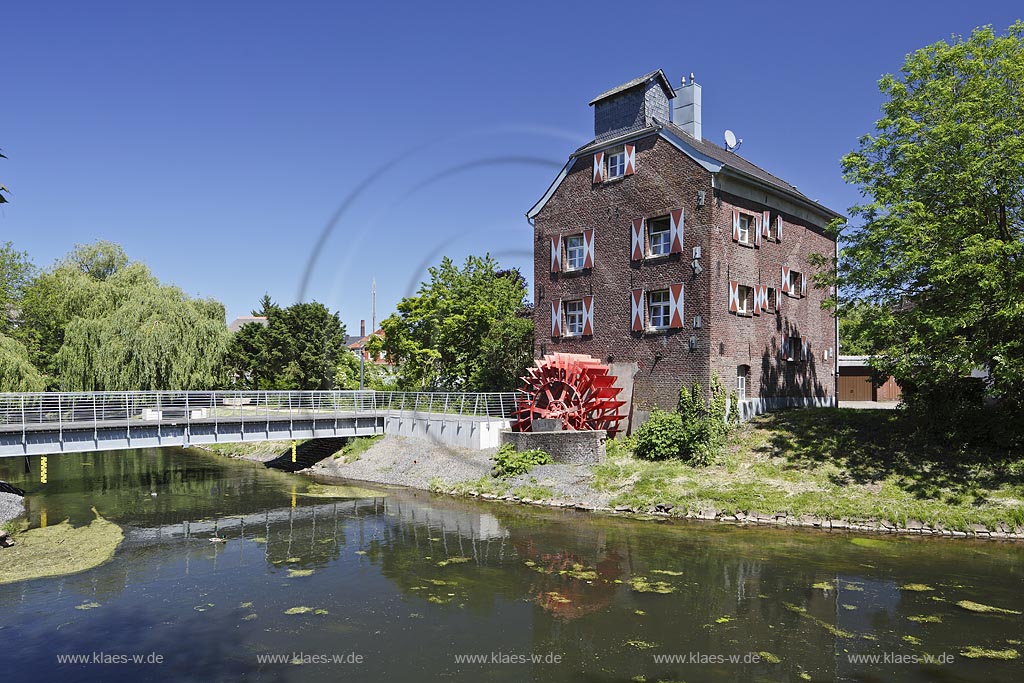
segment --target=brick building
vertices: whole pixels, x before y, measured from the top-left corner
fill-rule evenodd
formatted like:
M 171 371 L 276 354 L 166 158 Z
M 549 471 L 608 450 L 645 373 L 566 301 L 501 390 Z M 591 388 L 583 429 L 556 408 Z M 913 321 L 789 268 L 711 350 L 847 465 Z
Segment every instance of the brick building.
M 595 97 L 595 139 L 575 152 L 545 194 L 527 214 L 535 229 L 536 356 L 558 351 L 590 354 L 611 365 L 623 388 L 632 427 L 640 423 L 653 407 L 674 408 L 680 388 L 698 382 L 706 388 L 715 372 L 726 387 L 739 394 L 745 415 L 787 405 L 833 404 L 835 395 L 837 332 L 834 318 L 820 307 L 826 293 L 811 286 L 811 253 L 833 256 L 836 245 L 824 229 L 839 214 L 809 199 L 793 186 L 702 136 L 701 86 L 684 78 L 677 93 L 660 69 Z

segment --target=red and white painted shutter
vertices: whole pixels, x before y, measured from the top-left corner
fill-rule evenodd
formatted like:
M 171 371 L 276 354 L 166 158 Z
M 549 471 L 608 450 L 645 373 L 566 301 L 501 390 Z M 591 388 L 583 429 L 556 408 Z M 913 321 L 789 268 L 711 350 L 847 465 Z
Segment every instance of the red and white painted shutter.
M 760 299 L 761 286 L 756 284 L 753 288 L 753 302 L 752 313 L 755 315 L 760 315 L 761 311 L 761 297 Z
M 555 299 L 551 301 L 551 335 L 553 338 L 557 338 L 561 336 L 562 323 L 561 318 L 561 299 Z
M 682 253 L 683 249 L 684 213 L 684 209 L 678 209 L 670 211 L 670 253 Z
M 807 290 L 807 281 L 806 274 L 801 273 L 800 295 L 801 297 L 806 296 Z
M 754 243 L 755 247 L 761 247 L 762 229 L 762 216 L 754 216 L 755 223 L 754 228 Z
M 643 260 L 644 250 L 645 219 L 639 218 L 632 221 L 631 238 L 631 260 L 636 261 Z
M 761 228 L 762 237 L 769 237 L 770 233 L 770 211 L 766 210 L 763 213 Z
M 781 215 L 776 216 L 776 238 L 780 243 L 782 240 L 782 219 Z
M 594 267 L 594 229 L 587 229 L 583 231 L 584 253 L 585 251 L 583 269 L 590 269 Z
M 789 360 L 789 338 L 786 336 L 782 336 L 780 346 L 782 358 L 784 360 Z
M 636 332 L 642 332 L 644 328 L 644 289 L 635 289 L 631 291 L 631 331 Z
M 781 293 L 790 293 L 790 268 L 782 265 L 781 272 Z
M 551 272 L 554 273 L 560 272 L 561 268 L 562 242 L 562 237 L 559 235 L 550 237 L 551 247 L 550 259 L 551 263 Z
M 624 175 L 633 175 L 635 172 L 635 147 L 632 145 L 624 145 L 625 161 L 625 166 Z
M 738 312 L 739 308 L 739 291 L 738 289 L 739 285 L 737 281 L 729 281 L 729 312 Z
M 683 298 L 684 286 L 681 282 L 677 284 L 670 284 L 669 289 L 669 328 L 677 329 L 683 327 L 684 309 L 684 302 Z
M 808 360 L 808 344 L 806 336 L 801 336 L 801 353 L 800 360 Z
M 583 299 L 583 309 L 584 321 L 582 335 L 593 335 L 594 317 L 593 306 L 594 296 L 585 296 Z
M 739 209 L 734 208 L 732 211 L 732 240 L 738 242 L 740 235 L 740 213 Z
M 782 300 L 782 292 L 779 288 L 775 292 L 775 298 L 776 312 L 782 311 L 781 310 L 783 298 Z
M 602 182 L 604 178 L 604 152 L 598 152 L 594 154 L 593 169 L 594 169 L 593 178 L 593 182 L 598 183 Z

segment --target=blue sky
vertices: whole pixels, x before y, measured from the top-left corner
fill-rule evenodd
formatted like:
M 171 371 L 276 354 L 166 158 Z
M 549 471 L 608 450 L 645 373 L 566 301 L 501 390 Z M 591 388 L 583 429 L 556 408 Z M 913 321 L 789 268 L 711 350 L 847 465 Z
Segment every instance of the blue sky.
M 370 313 L 370 281 L 376 277 L 379 320 L 424 277 L 424 268 L 445 253 L 457 259 L 488 251 L 531 276 L 531 230 L 523 215 L 542 194 L 571 151 L 592 137 L 592 96 L 647 71 L 662 67 L 673 83 L 692 70 L 703 87 L 704 136 L 719 141 L 728 127 L 745 140 L 739 152 L 834 209 L 845 211 L 858 195 L 840 179 L 839 160 L 879 116 L 877 79 L 898 69 L 908 51 L 988 23 L 1002 31 L 1024 12 L 1016 2 L 710 3 L 432 3 L 248 2 L 108 3 L 14 3 L 4 7 L 0 91 L 0 178 L 12 202 L 0 208 L 0 239 L 30 253 L 37 264 L 46 267 L 78 243 L 104 239 L 122 243 L 132 258 L 146 262 L 162 280 L 225 303 L 229 320 L 252 309 L 265 291 L 284 304 L 295 301 L 312 251 L 327 223 L 347 198 L 346 208 L 319 254 L 305 293 L 339 311 L 351 334 Z

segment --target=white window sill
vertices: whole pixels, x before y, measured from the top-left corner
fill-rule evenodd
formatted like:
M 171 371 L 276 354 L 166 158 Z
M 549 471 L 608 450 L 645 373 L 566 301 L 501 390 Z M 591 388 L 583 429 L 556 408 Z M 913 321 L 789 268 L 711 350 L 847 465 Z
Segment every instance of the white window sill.
M 647 261 L 652 261 L 667 260 L 671 255 L 671 253 L 666 253 L 662 254 L 646 254 L 644 260 Z

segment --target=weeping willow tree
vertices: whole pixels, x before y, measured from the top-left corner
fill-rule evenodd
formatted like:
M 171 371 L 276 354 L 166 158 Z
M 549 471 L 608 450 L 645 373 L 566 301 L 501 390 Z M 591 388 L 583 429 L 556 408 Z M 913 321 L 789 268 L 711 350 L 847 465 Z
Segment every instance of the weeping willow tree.
M 0 392 L 32 392 L 43 391 L 46 385 L 45 377 L 31 364 L 26 347 L 16 340 L 0 334 Z
M 143 264 L 129 262 L 120 247 L 107 242 L 77 247 L 73 253 L 36 279 L 24 296 L 22 329 L 36 365 L 46 370 L 52 388 L 74 391 L 113 390 L 166 390 L 215 388 L 222 383 L 223 361 L 229 338 L 222 305 L 216 301 L 190 298 L 178 288 L 161 284 Z

